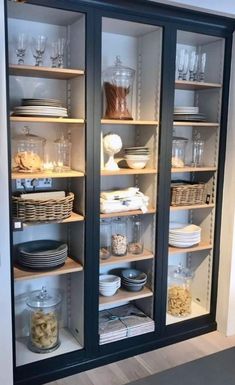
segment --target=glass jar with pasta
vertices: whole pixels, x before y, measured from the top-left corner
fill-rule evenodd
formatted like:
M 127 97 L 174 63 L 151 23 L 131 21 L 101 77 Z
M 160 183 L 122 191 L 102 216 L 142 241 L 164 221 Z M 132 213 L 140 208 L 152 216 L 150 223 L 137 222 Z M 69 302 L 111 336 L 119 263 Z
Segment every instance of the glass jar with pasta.
M 29 311 L 29 317 L 30 321 L 29 328 L 29 337 L 28 346 L 31 351 L 38 353 L 47 353 L 51 352 L 55 350 L 60 346 L 59 335 L 59 315 L 61 300 L 61 296 L 58 292 L 50 290 L 50 294 L 47 290 L 45 286 L 41 288 L 43 289 L 32 292 L 27 300 L 27 304 Z
M 173 316 L 178 317 L 185 317 L 191 314 L 192 297 L 191 290 L 191 286 L 194 274 L 190 269 L 185 268 L 180 264 L 177 266 L 172 266 L 174 265 L 168 267 L 168 297 L 167 312 Z

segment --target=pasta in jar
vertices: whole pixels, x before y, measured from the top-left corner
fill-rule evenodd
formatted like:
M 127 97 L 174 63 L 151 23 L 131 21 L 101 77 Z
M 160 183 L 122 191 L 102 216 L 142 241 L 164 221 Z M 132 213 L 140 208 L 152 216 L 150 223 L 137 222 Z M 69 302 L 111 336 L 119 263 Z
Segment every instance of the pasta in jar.
M 54 312 L 45 313 L 40 310 L 31 314 L 31 331 L 30 336 L 32 344 L 41 349 L 49 349 L 54 347 L 58 342 L 58 323 L 57 314 Z

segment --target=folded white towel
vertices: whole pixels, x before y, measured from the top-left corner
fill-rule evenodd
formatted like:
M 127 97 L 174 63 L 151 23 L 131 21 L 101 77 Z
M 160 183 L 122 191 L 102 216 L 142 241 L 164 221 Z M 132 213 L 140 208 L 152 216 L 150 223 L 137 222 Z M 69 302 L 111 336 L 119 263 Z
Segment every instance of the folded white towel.
M 144 213 L 147 212 L 149 201 L 149 197 L 146 196 L 142 193 L 138 191 L 140 189 L 137 189 L 137 190 L 134 196 L 118 198 L 116 198 L 118 195 L 118 191 L 115 191 L 115 194 L 113 195 L 114 199 L 111 199 L 112 194 L 109 195 L 110 199 L 104 199 L 103 197 L 103 193 L 101 193 L 100 204 L 100 209 L 101 213 L 112 213 L 135 210 L 140 210 Z

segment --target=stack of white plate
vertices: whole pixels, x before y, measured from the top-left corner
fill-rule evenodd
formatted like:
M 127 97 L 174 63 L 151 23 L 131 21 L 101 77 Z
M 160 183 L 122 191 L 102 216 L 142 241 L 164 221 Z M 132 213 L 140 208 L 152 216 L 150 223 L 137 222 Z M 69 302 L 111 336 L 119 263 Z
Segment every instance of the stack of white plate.
M 64 263 L 68 255 L 68 248 L 67 244 L 58 241 L 50 240 L 40 240 L 36 241 L 33 241 L 20 244 L 18 246 L 17 264 L 24 268 L 33 270 L 42 271 L 56 268 L 61 267 Z
M 121 278 L 117 276 L 108 274 L 103 274 L 105 275 L 100 275 L 99 280 L 99 291 L 101 295 L 106 296 L 111 296 L 115 294 L 118 289 L 121 285 Z
M 201 229 L 200 227 L 193 224 L 185 224 L 173 222 L 170 223 L 169 236 L 169 245 L 176 247 L 184 248 L 190 247 L 199 243 L 200 243 L 201 239 Z
M 183 120 L 188 121 L 202 121 L 206 120 L 206 115 L 201 113 L 199 113 L 199 109 L 198 107 L 190 106 L 183 106 L 181 107 L 174 107 L 174 120 L 178 120 L 179 121 Z
M 52 99 L 22 99 L 22 106 L 18 106 L 14 107 L 14 115 L 23 116 L 45 116 L 62 117 L 66 117 L 68 116 L 67 109 L 62 106 L 62 102 L 60 100 Z

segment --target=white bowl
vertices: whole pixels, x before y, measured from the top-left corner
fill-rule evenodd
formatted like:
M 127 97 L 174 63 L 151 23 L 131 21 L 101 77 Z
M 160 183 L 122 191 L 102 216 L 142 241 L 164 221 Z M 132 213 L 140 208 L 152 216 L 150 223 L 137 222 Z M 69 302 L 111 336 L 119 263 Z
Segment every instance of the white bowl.
M 103 296 L 111 296 L 115 294 L 117 292 L 118 288 L 116 287 L 112 289 L 99 289 L 99 293 Z
M 112 285 L 117 283 L 120 282 L 120 277 L 118 276 L 113 275 L 109 274 L 104 274 L 99 276 L 99 283 L 103 285 Z
M 150 158 L 150 156 L 148 155 L 131 155 L 133 154 L 127 155 L 128 154 L 124 155 L 125 160 L 126 159 L 135 160 L 149 160 Z
M 143 169 L 146 165 L 148 161 L 148 159 L 146 160 L 136 160 L 126 159 L 127 164 L 129 168 L 136 169 Z

